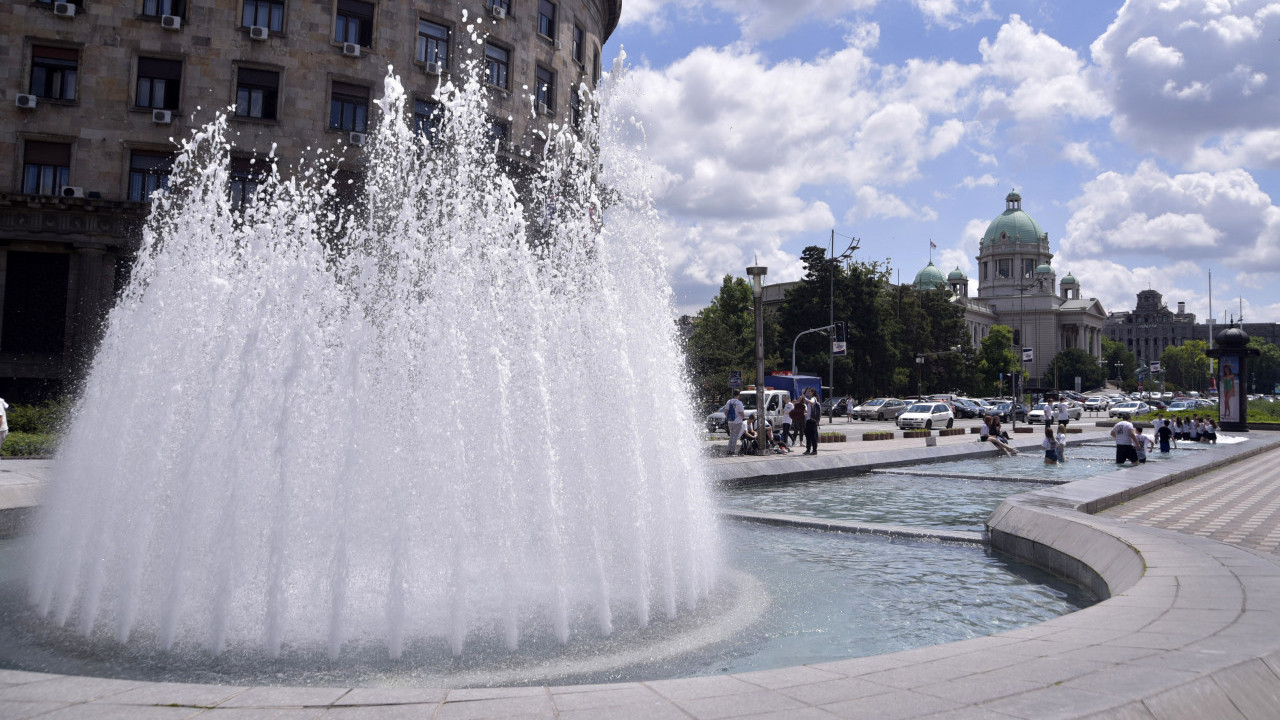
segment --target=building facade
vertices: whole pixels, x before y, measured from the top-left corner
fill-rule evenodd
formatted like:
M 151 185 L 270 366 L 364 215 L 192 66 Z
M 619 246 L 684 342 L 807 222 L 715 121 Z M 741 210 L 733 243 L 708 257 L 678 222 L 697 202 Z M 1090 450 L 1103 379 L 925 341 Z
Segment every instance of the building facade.
M 428 131 L 436 108 L 431 97 L 439 84 L 460 72 L 464 58 L 477 58 L 490 93 L 492 132 L 514 142 L 498 144 L 511 152 L 549 123 L 573 123 L 582 109 L 577 87 L 594 88 L 601 78 L 601 48 L 618 24 L 622 0 L 240 0 L 193 4 L 183 0 L 17 0 L 0 8 L 3 65 L 0 69 L 0 396 L 18 400 L 61 391 L 90 358 L 105 315 L 126 277 L 147 214 L 149 193 L 165 184 L 177 139 L 232 104 L 231 197 L 243 200 L 255 186 L 253 159 L 273 150 L 285 168 L 311 147 L 343 153 L 339 173 L 361 174 L 361 145 L 389 64 L 402 77 L 417 124 Z M 471 27 L 486 35 L 473 42 Z
M 1112 312 L 1105 323 L 1105 331 L 1108 338 L 1123 345 L 1134 353 L 1139 363 L 1144 364 L 1159 360 L 1165 349 L 1178 346 L 1189 340 L 1198 340 L 1209 343 L 1211 337 L 1224 328 L 1224 324 L 1196 323 L 1196 314 L 1186 312 L 1184 301 L 1178 302 L 1176 312 L 1169 309 L 1158 291 L 1149 289 L 1138 293 L 1135 308 L 1131 311 Z M 1239 326 L 1252 338 L 1259 338 L 1274 344 L 1280 344 L 1280 323 L 1246 323 Z
M 1006 198 L 1006 210 L 991 222 L 979 242 L 977 296 L 970 296 L 969 279 L 958 267 L 945 277 L 932 262 L 917 274 L 914 285 L 919 289 L 942 288 L 951 291 L 955 301 L 963 306 L 971 341 L 976 349 L 996 324 L 1011 327 L 1015 347 L 1032 349 L 1032 361 L 1024 364 L 1032 379 L 1042 378 L 1058 352 L 1073 348 L 1083 349 L 1096 358 L 1101 358 L 1103 329 L 1107 316 L 1097 298 L 1082 297 L 1080 282 L 1069 273 L 1059 281 L 1053 267 L 1048 235 L 1021 207 L 1021 195 L 1012 191 Z

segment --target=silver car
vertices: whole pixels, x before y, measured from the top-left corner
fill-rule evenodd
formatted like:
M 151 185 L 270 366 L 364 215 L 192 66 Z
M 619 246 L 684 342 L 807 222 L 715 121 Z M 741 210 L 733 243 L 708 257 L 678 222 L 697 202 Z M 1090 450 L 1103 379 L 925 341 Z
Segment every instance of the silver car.
M 1113 406 L 1109 411 L 1109 417 L 1129 419 L 1140 417 L 1151 413 L 1151 408 L 1147 403 L 1138 401 L 1128 401 Z
M 895 419 L 905 411 L 908 406 L 905 401 L 894 398 L 876 398 L 860 405 L 855 408 L 852 414 L 860 420 L 880 420 Z

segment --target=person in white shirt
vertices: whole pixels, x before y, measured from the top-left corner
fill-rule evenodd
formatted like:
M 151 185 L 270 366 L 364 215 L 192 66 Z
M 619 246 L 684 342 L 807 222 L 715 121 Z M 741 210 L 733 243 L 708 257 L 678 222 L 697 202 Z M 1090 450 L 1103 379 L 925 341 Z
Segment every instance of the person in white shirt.
M 1136 448 L 1137 442 L 1134 427 L 1130 421 L 1122 419 L 1113 426 L 1110 433 L 1115 442 L 1116 449 L 1115 458 L 1116 464 L 1123 464 L 1128 461 L 1138 464 L 1138 457 Z
M 779 418 L 782 424 L 781 443 L 788 447 L 791 443 L 792 433 L 791 414 L 796 404 L 790 399 L 788 399 Z
M 9 406 L 7 402 L 0 398 L 0 445 L 1 447 L 9 432 L 9 428 L 7 420 L 7 409 Z
M 1051 426 L 1045 426 L 1044 438 L 1042 442 L 1042 448 L 1045 450 L 1044 459 L 1045 464 L 1058 464 L 1058 456 L 1055 437 Z
M 729 435 L 729 442 L 727 450 L 728 455 L 734 455 L 737 450 L 738 442 L 742 434 L 745 417 L 745 408 L 739 398 L 740 391 L 735 389 L 731 399 L 719 410 L 724 413 L 726 418 L 726 424 Z
M 1066 435 L 1060 427 L 1056 436 L 1056 449 L 1059 463 L 1065 462 Z
M 1057 419 L 1060 430 L 1066 428 L 1069 423 L 1070 417 L 1069 411 L 1070 407 L 1069 402 L 1065 400 L 1059 400 L 1057 407 Z
M 1148 454 L 1154 447 L 1154 440 L 1152 436 L 1146 435 L 1141 427 L 1135 428 L 1135 448 L 1138 463 L 1145 464 Z

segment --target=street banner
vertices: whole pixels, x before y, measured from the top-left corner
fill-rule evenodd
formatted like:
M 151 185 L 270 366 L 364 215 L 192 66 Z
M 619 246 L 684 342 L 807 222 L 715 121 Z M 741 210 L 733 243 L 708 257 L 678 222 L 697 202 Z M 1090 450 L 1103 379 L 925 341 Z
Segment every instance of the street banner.
M 1022 360 L 1025 364 L 1025 362 L 1033 362 L 1033 348 L 1026 348 L 1025 346 L 1022 350 Z
M 738 370 L 730 371 L 729 386 L 732 389 L 742 389 L 742 371 Z

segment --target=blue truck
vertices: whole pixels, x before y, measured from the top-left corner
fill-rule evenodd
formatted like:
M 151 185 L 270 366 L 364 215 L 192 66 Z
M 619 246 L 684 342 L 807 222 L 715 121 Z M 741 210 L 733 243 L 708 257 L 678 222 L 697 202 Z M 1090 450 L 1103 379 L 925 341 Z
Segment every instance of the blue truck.
M 766 375 L 764 382 L 765 387 L 768 388 L 787 391 L 791 398 L 801 397 L 804 391 L 809 388 L 813 388 L 819 400 L 823 400 L 823 388 L 821 378 L 814 376 L 785 374 L 787 375 Z

